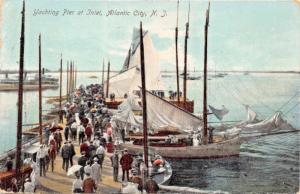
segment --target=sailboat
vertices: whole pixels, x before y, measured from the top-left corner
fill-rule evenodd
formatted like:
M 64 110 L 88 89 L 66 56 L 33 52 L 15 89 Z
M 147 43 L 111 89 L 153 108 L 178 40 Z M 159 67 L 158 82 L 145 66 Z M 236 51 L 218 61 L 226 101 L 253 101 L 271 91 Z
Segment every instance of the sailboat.
M 172 169 L 170 164 L 155 152 L 149 152 L 147 139 L 148 141 L 148 135 L 147 118 L 148 120 L 147 111 L 147 101 L 146 88 L 145 63 L 144 50 L 144 46 L 142 38 L 143 34 L 142 25 L 142 21 L 140 24 L 140 30 L 141 44 L 140 49 L 141 71 L 141 75 L 140 73 L 141 78 L 142 88 L 141 87 L 143 112 L 142 111 L 143 117 L 142 115 L 143 123 L 143 141 L 144 139 L 143 147 L 140 153 L 143 153 L 144 157 L 143 161 L 144 165 L 144 168 L 142 168 L 141 179 L 145 181 L 151 177 L 152 179 L 156 181 L 157 184 L 167 184 L 170 179 L 172 175 Z M 158 162 L 158 164 L 155 163 Z
M 117 109 L 120 104 L 129 96 L 134 96 L 139 99 L 141 95 L 140 92 L 141 81 L 140 74 L 141 65 L 140 56 L 140 43 L 139 30 L 135 28 L 133 31 L 133 36 L 131 45 L 121 71 L 117 74 L 109 77 L 104 83 L 104 92 L 115 95 L 115 99 L 111 100 L 108 94 L 106 94 L 106 104 L 109 108 L 113 109 Z M 177 100 L 166 96 L 166 89 L 161 77 L 161 69 L 159 59 L 159 55 L 154 46 L 149 31 L 143 31 L 143 39 L 145 47 L 145 60 L 149 61 L 145 67 L 145 71 L 147 75 L 146 82 L 148 90 L 169 101 L 174 104 L 178 104 Z M 188 111 L 193 112 L 194 110 L 194 101 L 187 100 Z M 179 101 L 179 105 L 183 105 L 183 101 Z
M 153 131 L 151 136 L 149 136 L 149 149 L 154 152 L 166 158 L 182 159 L 211 158 L 215 158 L 233 156 L 239 155 L 240 151 L 240 146 L 242 142 L 239 137 L 239 130 L 229 136 L 216 135 L 212 136 L 208 142 L 207 112 L 207 108 L 204 109 L 202 118 L 196 116 L 182 108 L 173 104 L 157 95 L 147 90 L 145 93 L 147 100 L 147 113 L 148 121 L 146 121 L 149 129 Z M 145 139 L 141 136 L 128 136 L 127 141 L 123 142 L 122 147 L 127 149 L 132 152 L 139 152 L 143 149 L 142 145 L 145 144 Z M 207 36 L 209 13 L 209 7 L 206 13 L 205 33 L 207 38 Z M 172 135 L 156 135 L 163 130 L 172 132 Z M 206 67 L 207 57 L 205 56 L 204 68 L 204 79 L 207 79 L 206 73 L 207 69 Z M 206 100 L 206 92 L 204 92 L 204 106 L 207 107 Z M 207 45 L 205 42 L 205 54 L 207 54 Z M 204 90 L 206 90 L 206 81 L 204 81 Z

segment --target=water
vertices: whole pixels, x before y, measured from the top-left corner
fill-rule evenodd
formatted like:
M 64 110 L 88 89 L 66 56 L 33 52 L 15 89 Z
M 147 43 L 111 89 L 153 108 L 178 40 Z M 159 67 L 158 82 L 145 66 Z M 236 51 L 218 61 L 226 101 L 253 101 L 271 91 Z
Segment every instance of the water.
M 299 148 L 300 146 L 298 133 L 292 133 L 265 137 L 248 142 L 241 145 L 240 157 L 232 157 L 223 159 L 207 160 L 171 160 L 174 175 L 171 181 L 171 185 L 188 186 L 202 189 L 227 191 L 235 193 L 254 192 L 296 192 L 299 188 Z M 224 120 L 246 120 L 246 113 L 242 104 L 249 104 L 258 115 L 262 119 L 272 116 L 282 105 L 286 104 L 281 110 L 287 120 L 295 127 L 300 128 L 299 117 L 300 110 L 299 101 L 299 93 L 287 103 L 286 102 L 299 91 L 300 75 L 294 74 L 251 74 L 247 75 L 239 74 L 230 74 L 222 78 L 212 78 L 208 82 L 208 103 L 219 109 L 223 104 L 230 110 L 229 114 L 224 117 Z M 4 142 L 0 148 L 0 153 L 15 146 L 15 141 L 17 114 L 17 92 L 0 92 L 0 101 L 2 109 L 0 113 L 0 123 L 1 131 L 0 142 Z M 37 92 L 26 92 L 24 96 L 24 123 L 36 123 L 38 120 L 37 112 L 38 108 L 38 97 Z M 196 80 L 192 81 L 188 81 L 188 97 L 195 100 L 195 113 L 199 113 L 202 109 L 202 80 Z M 78 78 L 78 83 L 85 84 L 100 82 L 101 73 L 79 73 Z M 167 89 L 170 90 L 175 90 L 175 76 L 172 72 L 168 74 L 172 77 L 164 77 Z M 57 90 L 44 91 L 43 96 L 57 96 L 60 92 Z M 99 75 L 100 79 L 90 79 L 89 75 Z M 49 109 L 51 105 L 46 105 L 44 100 L 44 110 Z M 208 121 L 217 121 L 211 115 Z M 59 74 L 53 74 L 55 77 Z

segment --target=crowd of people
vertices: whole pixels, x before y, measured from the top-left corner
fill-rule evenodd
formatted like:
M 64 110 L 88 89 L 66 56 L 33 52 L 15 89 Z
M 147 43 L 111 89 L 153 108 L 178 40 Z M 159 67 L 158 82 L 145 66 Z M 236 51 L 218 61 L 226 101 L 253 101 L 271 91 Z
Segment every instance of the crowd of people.
M 44 128 L 44 143 L 40 145 L 36 155 L 28 162 L 33 170 L 30 175 L 25 180 L 21 190 L 25 192 L 35 192 L 38 184 L 36 176 L 47 176 L 47 172 L 50 173 L 56 169 L 61 168 L 68 174 L 69 170 L 75 165 L 80 165 L 79 169 L 72 174 L 76 177 L 73 182 L 71 189 L 73 193 L 92 193 L 97 191 L 98 184 L 102 181 L 102 170 L 104 159 L 108 152 L 112 153 L 110 158 L 113 169 L 113 180 L 116 182 L 121 181 L 118 179 L 119 175 L 119 168 L 121 165 L 122 171 L 122 181 L 131 182 L 132 177 L 130 177 L 132 166 L 136 164 L 136 159 L 131 156 L 127 150 L 116 150 L 116 146 L 113 142 L 111 120 L 111 115 L 106 108 L 102 99 L 102 90 L 100 85 L 90 85 L 85 88 L 82 86 L 70 96 L 69 101 L 65 104 L 64 111 L 64 117 L 66 121 L 65 127 L 60 126 L 57 122 Z M 9 157 L 5 165 L 8 171 L 12 170 L 13 166 L 12 160 Z M 20 191 L 17 186 L 17 180 L 12 180 L 12 184 L 11 191 Z M 61 167 L 55 165 L 57 157 L 61 157 L 62 163 Z M 79 147 L 79 153 L 76 153 L 75 145 Z M 121 138 L 124 139 L 124 133 Z M 78 158 L 75 154 L 80 155 Z

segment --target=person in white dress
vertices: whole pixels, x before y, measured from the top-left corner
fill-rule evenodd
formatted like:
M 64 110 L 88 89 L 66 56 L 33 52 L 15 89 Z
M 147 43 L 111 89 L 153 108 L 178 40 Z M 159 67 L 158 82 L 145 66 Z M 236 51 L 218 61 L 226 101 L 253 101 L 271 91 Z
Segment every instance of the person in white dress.
M 89 173 L 87 174 L 92 174 L 92 169 L 90 165 L 90 161 L 88 161 L 87 160 L 86 165 L 84 168 L 84 173 L 86 174 Z
M 98 158 L 96 157 L 92 160 L 94 160 L 94 162 L 92 166 L 91 165 L 92 172 L 91 176 L 93 180 L 94 180 L 96 185 L 98 184 L 99 180 L 102 181 L 101 171 L 101 167 L 98 163 Z

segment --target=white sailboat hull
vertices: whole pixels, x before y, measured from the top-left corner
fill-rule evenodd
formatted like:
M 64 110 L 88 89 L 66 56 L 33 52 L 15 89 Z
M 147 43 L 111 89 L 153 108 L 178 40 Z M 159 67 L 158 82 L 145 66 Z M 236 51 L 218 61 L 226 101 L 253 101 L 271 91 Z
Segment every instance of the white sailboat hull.
M 240 146 L 242 142 L 238 137 L 231 139 L 223 142 L 196 146 L 174 147 L 156 147 L 148 146 L 152 153 L 153 152 L 158 154 L 165 158 L 180 159 L 201 159 L 218 158 L 234 156 L 238 156 L 240 152 Z M 138 145 L 134 145 L 130 143 L 124 143 L 120 145 L 123 148 L 127 148 L 129 152 L 137 153 L 139 152 L 143 152 L 143 146 Z

